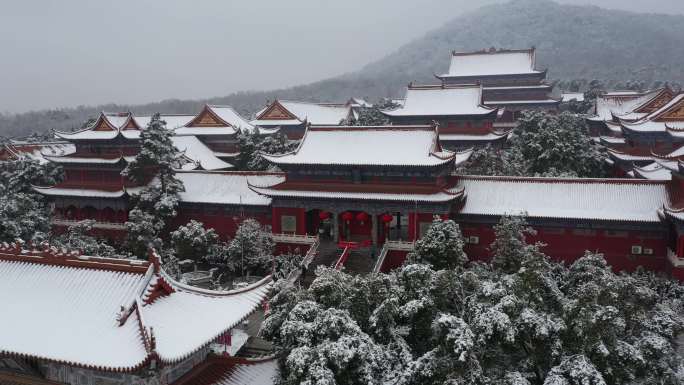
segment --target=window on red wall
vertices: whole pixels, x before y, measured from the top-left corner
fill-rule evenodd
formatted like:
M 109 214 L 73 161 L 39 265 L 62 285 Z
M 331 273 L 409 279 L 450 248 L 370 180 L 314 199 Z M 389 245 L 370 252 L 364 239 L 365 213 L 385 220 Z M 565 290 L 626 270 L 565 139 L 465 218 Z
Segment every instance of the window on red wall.
M 606 230 L 605 229 L 604 234 L 606 237 L 617 238 L 627 238 L 628 236 L 628 232 L 626 231 Z
M 572 234 L 578 236 L 595 236 L 596 234 L 596 230 L 588 229 L 573 229 Z

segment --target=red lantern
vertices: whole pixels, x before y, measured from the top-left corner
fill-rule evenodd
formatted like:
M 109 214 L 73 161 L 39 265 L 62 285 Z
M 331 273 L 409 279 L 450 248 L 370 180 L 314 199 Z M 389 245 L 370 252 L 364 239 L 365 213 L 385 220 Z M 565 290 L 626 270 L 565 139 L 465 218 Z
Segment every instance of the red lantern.
M 325 211 L 321 211 L 320 213 L 319 211 L 319 218 L 322 220 L 328 219 L 330 217 L 330 213 Z
M 353 214 L 350 212 L 345 212 L 341 215 L 342 219 L 346 222 L 348 222 L 353 218 Z
M 360 212 L 356 217 L 357 220 L 363 223 L 364 221 L 368 220 L 369 217 L 367 213 L 363 212 Z
M 388 223 L 392 222 L 393 218 L 393 216 L 389 214 L 383 214 L 381 217 L 382 222 L 387 223 Z

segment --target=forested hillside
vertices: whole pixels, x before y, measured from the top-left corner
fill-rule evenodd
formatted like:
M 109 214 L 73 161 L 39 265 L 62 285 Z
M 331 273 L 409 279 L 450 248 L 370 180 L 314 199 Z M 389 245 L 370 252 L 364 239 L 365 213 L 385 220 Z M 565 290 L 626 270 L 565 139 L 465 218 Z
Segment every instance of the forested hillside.
M 613 85 L 639 79 L 646 87 L 655 82 L 684 82 L 684 43 L 684 16 L 641 14 L 602 9 L 590 6 L 565 6 L 546 0 L 515 0 L 507 4 L 487 6 L 461 16 L 421 38 L 409 43 L 390 55 L 355 72 L 335 78 L 292 88 L 267 92 L 240 92 L 228 96 L 198 101 L 171 100 L 143 105 L 108 105 L 0 116 L 0 135 L 15 136 L 55 129 L 66 130 L 79 127 L 87 118 L 102 110 L 111 111 L 131 110 L 136 113 L 195 113 L 202 103 L 230 104 L 245 115 L 250 115 L 268 100 L 276 97 L 317 101 L 342 101 L 351 96 L 375 98 L 401 95 L 403 86 L 411 80 L 434 81 L 432 74 L 447 71 L 450 50 L 474 50 L 492 47 L 519 48 L 534 46 L 538 48 L 538 65 L 549 69 L 549 79 L 598 79 Z

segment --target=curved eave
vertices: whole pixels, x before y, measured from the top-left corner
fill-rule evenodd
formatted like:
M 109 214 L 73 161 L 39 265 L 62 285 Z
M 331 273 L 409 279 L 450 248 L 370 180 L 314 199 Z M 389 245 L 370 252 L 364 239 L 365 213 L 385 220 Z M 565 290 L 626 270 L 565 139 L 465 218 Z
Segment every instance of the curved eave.
M 64 156 L 55 156 L 43 155 L 43 157 L 51 162 L 57 163 L 68 164 L 98 164 L 113 165 L 128 161 L 124 157 L 112 158 L 113 159 L 97 158 L 84 158 Z
M 485 117 L 491 115 L 496 115 L 499 109 L 496 107 L 492 107 L 485 105 L 478 105 L 479 108 L 486 110 L 478 113 L 462 113 L 440 114 L 428 114 L 412 113 L 404 114 L 400 113 L 401 107 L 395 110 L 391 110 L 379 111 L 384 115 L 390 117 L 395 117 L 399 118 L 403 117 L 408 118 L 432 118 L 436 120 L 440 118 L 463 117 Z
M 373 201 L 380 202 L 387 201 L 413 203 L 413 202 L 424 203 L 449 203 L 464 196 L 464 189 L 462 188 L 448 190 L 447 188 L 438 193 L 429 195 L 413 194 L 380 193 L 354 192 L 338 192 L 298 190 L 278 190 L 266 187 L 260 187 L 249 185 L 250 189 L 259 194 L 273 198 L 300 198 L 325 199 L 349 201 Z
M 257 310 L 260 302 L 267 298 L 269 289 L 272 283 L 272 276 L 269 275 L 254 283 L 243 288 L 226 291 L 219 291 L 200 288 L 184 284 L 174 279 L 161 268 L 158 275 L 163 279 L 176 291 L 181 291 L 185 293 L 203 297 L 218 298 L 230 297 L 250 294 L 254 291 L 260 289 L 265 289 L 264 293 L 258 296 L 259 300 L 249 311 L 244 313 L 237 319 L 218 330 L 209 337 L 203 340 L 191 350 L 183 352 L 182 354 L 171 357 L 166 357 L 158 352 L 154 352 L 164 364 L 174 364 L 183 361 L 198 351 L 209 345 L 219 337 L 232 329 L 241 323 Z M 143 312 L 148 310 L 143 307 Z
M 78 197 L 87 198 L 89 197 L 94 198 L 108 198 L 112 199 L 125 197 L 129 192 L 125 189 L 112 191 L 108 191 L 89 189 L 62 188 L 56 187 L 48 187 L 32 186 L 33 190 L 43 195 L 50 196 Z
M 89 129 L 79 131 L 71 132 L 67 132 L 53 131 L 56 136 L 63 139 L 68 140 L 107 140 L 111 140 L 115 138 L 120 135 L 119 130 L 113 131 L 93 131 Z M 90 137 L 84 136 L 82 135 L 86 133 L 95 133 Z
M 440 75 L 434 74 L 435 77 L 442 80 L 447 79 L 460 79 L 458 78 L 469 79 L 491 78 L 508 77 L 528 76 L 537 75 L 546 75 L 547 69 L 542 70 L 532 70 L 528 72 L 520 73 L 496 74 L 472 74 L 466 75 L 448 74 L 450 73 Z
M 282 158 L 277 157 L 262 155 L 267 161 L 277 166 L 281 166 L 285 167 L 290 166 L 322 167 L 399 167 L 405 167 L 426 168 L 441 167 L 446 165 L 456 159 L 455 155 L 444 159 L 440 158 L 433 154 L 430 155 L 437 159 L 435 162 L 428 164 L 383 164 L 385 163 L 371 164 L 345 163 L 341 162 L 337 163 L 316 163 L 308 162 L 286 161 L 279 160 Z

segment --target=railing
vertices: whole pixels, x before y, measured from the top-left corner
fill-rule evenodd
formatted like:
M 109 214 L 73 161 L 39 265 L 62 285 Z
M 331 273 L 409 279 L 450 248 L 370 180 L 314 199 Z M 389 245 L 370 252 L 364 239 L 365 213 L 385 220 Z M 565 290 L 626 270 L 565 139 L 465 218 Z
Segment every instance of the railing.
M 308 269 L 310 264 L 316 255 L 320 244 L 319 238 L 317 237 L 306 236 L 311 242 L 309 248 L 302 261 L 302 265 Z M 291 271 L 287 278 L 288 285 L 293 285 L 299 278 L 302 272 L 302 269 L 295 269 Z M 274 237 L 275 240 L 275 234 Z
M 668 248 L 667 251 L 667 255 L 669 260 L 673 267 L 684 267 L 684 258 L 682 258 L 678 257 L 674 251 Z
M 306 235 L 288 234 L 281 233 L 279 234 L 273 234 L 272 237 L 274 241 L 278 243 L 299 244 L 303 244 L 310 245 L 319 241 L 317 236 Z
M 351 249 L 349 246 L 344 248 L 342 253 L 340 257 L 337 261 L 334 267 L 334 269 L 339 270 L 343 267 L 347 260 L 351 251 Z
M 124 223 L 112 222 L 107 222 L 95 221 L 92 225 L 93 228 L 101 229 L 118 230 L 125 230 L 125 226 Z M 69 226 L 77 225 L 85 220 L 71 220 L 55 218 L 51 222 L 53 225 L 71 227 Z
M 380 252 L 378 259 L 375 264 L 372 271 L 374 273 L 378 273 L 382 267 L 389 251 L 395 250 L 408 251 L 412 251 L 414 247 L 414 242 L 396 241 L 386 241 L 383 246 Z

